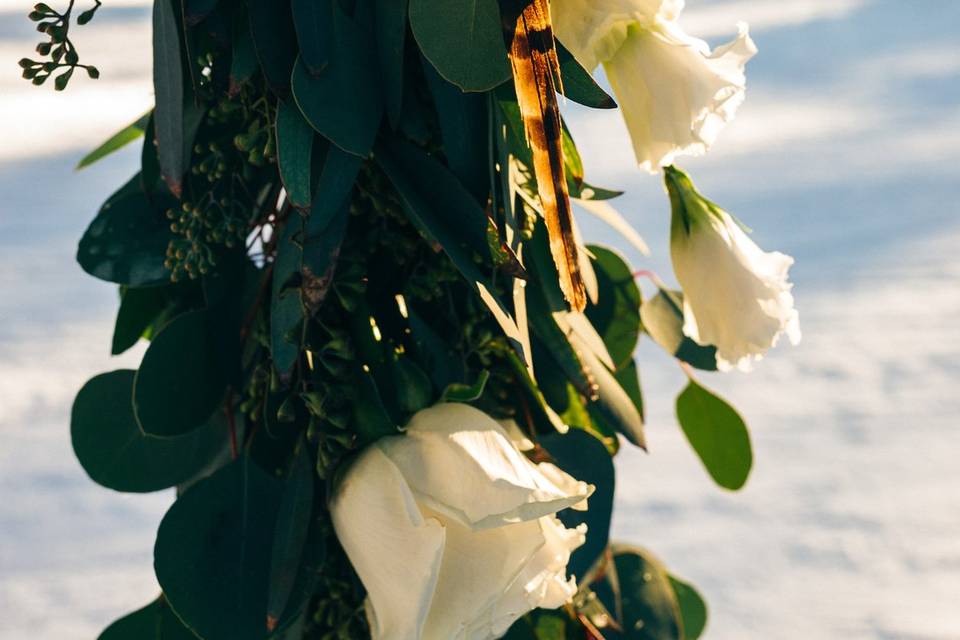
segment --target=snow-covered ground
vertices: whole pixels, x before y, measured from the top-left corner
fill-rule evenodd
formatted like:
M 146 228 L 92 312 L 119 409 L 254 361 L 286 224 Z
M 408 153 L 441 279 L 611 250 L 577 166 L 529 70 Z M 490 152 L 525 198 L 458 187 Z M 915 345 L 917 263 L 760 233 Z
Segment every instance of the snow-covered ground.
M 709 157 L 683 162 L 707 194 L 750 224 L 760 245 L 796 256 L 793 278 L 805 341 L 798 348 L 778 347 L 753 373 L 701 376 L 742 410 L 751 427 L 757 464 L 745 490 L 731 495 L 713 487 L 673 421 L 672 404 L 683 378 L 671 361 L 647 343 L 638 351 L 649 409 L 650 455 L 625 450 L 621 457 L 615 534 L 653 549 L 678 574 L 698 584 L 711 603 L 710 640 L 878 639 L 955 640 L 960 637 L 960 365 L 960 36 L 960 3 L 955 0 L 689 0 L 685 22 L 692 31 L 720 43 L 738 19 L 750 20 L 761 54 L 750 64 L 748 101 Z M 82 382 L 99 371 L 136 365 L 139 353 L 112 360 L 107 354 L 117 292 L 82 273 L 73 261 L 75 242 L 105 195 L 134 171 L 137 150 L 129 150 L 77 175 L 70 169 L 82 152 L 149 107 L 149 32 L 142 0 L 107 3 L 76 44 L 104 75 L 96 84 L 79 77 L 63 95 L 19 81 L 15 62 L 32 48 L 31 28 L 21 17 L 29 2 L 0 0 L 0 327 L 0 638 L 90 639 L 113 618 L 146 602 L 157 592 L 150 563 L 154 530 L 172 495 L 126 496 L 103 490 L 85 478 L 69 450 L 69 404 Z M 655 249 L 651 260 L 629 257 L 671 279 L 666 243 L 668 209 L 657 179 L 631 170 L 629 145 L 617 115 L 582 110 L 566 107 L 592 183 L 629 190 L 617 204 Z M 603 226 L 583 219 L 584 233 L 594 240 L 624 245 Z

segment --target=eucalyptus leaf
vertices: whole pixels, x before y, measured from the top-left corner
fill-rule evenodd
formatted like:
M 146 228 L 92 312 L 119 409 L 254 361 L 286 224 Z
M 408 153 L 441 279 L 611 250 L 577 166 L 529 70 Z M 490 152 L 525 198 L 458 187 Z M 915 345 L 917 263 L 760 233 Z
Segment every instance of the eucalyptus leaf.
M 701 637 L 706 626 L 708 615 L 708 609 L 706 603 L 696 589 L 691 585 L 673 575 L 669 575 L 670 583 L 674 591 L 680 609 L 683 626 L 683 640 L 696 640 Z
M 134 122 L 120 130 L 82 158 L 74 169 L 78 170 L 87 167 L 143 136 L 151 117 L 152 110 L 144 114 Z
M 607 568 L 604 579 L 593 587 L 608 610 L 619 617 L 618 623 L 622 630 L 604 629 L 604 636 L 610 640 L 684 640 L 679 606 L 667 573 L 662 565 L 652 554 L 641 548 L 618 545 L 612 548 L 612 566 Z
M 115 325 L 111 351 L 111 355 L 118 355 L 136 344 L 141 337 L 149 339 L 177 314 L 201 303 L 198 288 L 190 282 L 159 286 L 145 287 L 121 287 L 121 301 Z
M 404 56 L 407 25 L 408 0 L 376 0 L 375 9 L 375 26 L 378 60 L 387 115 L 391 124 L 395 129 L 399 124 L 403 99 L 404 73 Z
M 303 322 L 304 312 L 298 291 L 287 287 L 291 279 L 299 272 L 302 259 L 302 250 L 295 240 L 302 235 L 303 218 L 294 210 L 289 215 L 280 232 L 275 259 L 273 263 L 270 314 L 270 346 L 273 365 L 282 378 L 286 378 L 295 363 L 300 351 L 299 339 L 295 342 L 290 339 L 292 333 Z
M 259 64 L 254 46 L 253 39 L 250 29 L 249 21 L 243 13 L 237 12 L 233 25 L 232 34 L 231 65 L 229 75 L 229 95 L 234 95 L 239 92 L 240 86 L 249 80 L 257 70 Z
M 100 634 L 97 640 L 197 640 L 196 636 L 180 621 L 162 596 L 155 601 L 146 606 L 115 621 Z
M 625 259 L 619 254 L 608 248 L 596 245 L 591 245 L 587 248 L 592 255 L 594 268 L 598 282 L 599 297 L 596 304 L 588 305 L 584 313 L 600 335 L 618 371 L 631 362 L 635 351 L 641 327 L 640 316 L 641 292 Z
M 716 347 L 699 345 L 683 333 L 683 295 L 681 291 L 661 289 L 654 297 L 644 302 L 639 309 L 644 331 L 661 347 L 676 358 L 702 370 L 713 371 L 717 370 L 716 357 Z
M 297 56 L 297 40 L 291 13 L 290 0 L 248 0 L 247 4 L 254 49 L 264 75 L 272 89 L 283 94 L 290 85 L 290 74 Z
M 731 490 L 738 490 L 744 486 L 751 470 L 753 458 L 750 438 L 745 423 L 736 410 L 720 398 L 703 387 L 691 378 L 687 386 L 677 399 L 676 404 L 677 417 L 685 435 L 712 478 L 719 486 Z
M 487 217 L 483 210 L 452 173 L 438 161 L 413 145 L 397 139 L 390 139 L 377 147 L 376 158 L 399 193 L 403 207 L 414 224 L 430 239 L 438 243 L 472 285 L 478 282 L 487 283 L 488 279 L 480 273 L 474 258 L 488 256 L 487 231 Z
M 412 32 L 423 54 L 444 78 L 466 91 L 486 91 L 508 80 L 511 75 L 500 19 L 500 12 L 497 0 L 447 0 L 441 8 L 434 0 L 409 0 L 409 19 Z
M 311 74 L 302 58 L 297 59 L 292 78 L 293 91 L 296 101 L 305 117 L 314 129 L 344 150 L 365 158 L 369 153 L 377 133 L 383 111 L 383 103 L 373 50 L 369 45 L 369 35 L 334 3 L 333 17 L 334 39 L 329 64 L 319 73 Z
M 182 189 L 182 179 L 188 158 L 185 153 L 184 120 L 185 97 L 179 21 L 174 6 L 174 0 L 156 0 L 153 5 L 153 77 L 156 102 L 154 117 L 156 136 L 159 152 L 159 160 L 162 176 L 172 193 L 179 199 Z
M 490 187 L 486 154 L 478 153 L 487 143 L 488 127 L 487 98 L 481 94 L 462 92 L 459 88 L 442 78 L 432 66 L 424 63 L 424 74 L 433 99 L 440 128 L 444 156 L 450 169 L 480 204 L 485 206 Z
M 175 486 L 192 478 L 206 468 L 228 442 L 228 432 L 224 420 L 215 418 L 193 432 L 176 438 L 160 439 L 147 436 L 141 431 L 134 415 L 132 401 L 135 372 L 131 370 L 118 370 L 93 377 L 78 393 L 71 412 L 71 435 L 74 452 L 87 474 L 98 484 L 118 491 L 139 493 L 155 491 Z
M 568 568 L 569 573 L 581 579 L 602 555 L 608 546 L 615 486 L 615 473 L 613 461 L 606 447 L 595 437 L 579 429 L 571 429 L 565 434 L 548 434 L 541 436 L 539 443 L 546 449 L 560 468 L 579 480 L 594 485 L 595 491 L 589 498 L 587 511 L 565 509 L 556 515 L 569 529 L 583 523 L 587 525 L 586 542 L 572 553 Z
M 290 0 L 301 60 L 311 74 L 318 74 L 329 64 L 330 53 L 333 43 L 333 0 Z
M 363 446 L 373 442 L 381 437 L 398 434 L 399 430 L 388 412 L 374 378 L 368 371 L 360 370 L 358 374 L 358 384 L 355 392 L 356 396 L 353 403 L 353 423 L 359 439 L 359 446 Z
M 468 403 L 478 400 L 482 395 L 489 377 L 489 370 L 483 370 L 474 384 L 454 383 L 447 386 L 442 395 L 442 400 L 446 402 L 451 402 Z
M 296 105 L 288 101 L 281 101 L 277 109 L 276 133 L 277 143 L 277 157 L 280 176 L 291 204 L 298 209 L 307 209 L 311 205 L 312 191 L 311 166 L 314 134 L 313 130 L 303 117 Z
M 187 433 L 204 423 L 221 403 L 228 383 L 228 372 L 213 335 L 222 330 L 215 318 L 205 311 L 192 311 L 176 318 L 157 334 L 147 350 L 135 378 L 133 400 L 137 420 L 144 433 L 158 437 L 174 437 Z
M 151 202 L 139 187 L 139 178 L 135 177 L 104 204 L 81 238 L 78 248 L 77 261 L 86 272 L 102 280 L 134 286 L 144 286 L 168 282 L 170 273 L 164 265 L 166 249 L 172 237 L 162 204 L 174 204 L 163 199 L 158 203 Z
M 591 75 L 569 52 L 561 43 L 557 41 L 556 45 L 564 96 L 573 101 L 589 107 L 601 109 L 615 109 L 617 105 L 613 98 L 598 85 Z
M 268 637 L 267 609 L 272 547 L 280 505 L 283 499 L 284 483 L 266 473 L 246 457 L 242 457 L 190 488 L 174 503 L 161 521 L 154 550 L 154 565 L 157 578 L 170 605 L 182 621 L 204 640 L 262 640 Z
M 189 26 L 194 26 L 203 21 L 206 17 L 212 13 L 217 6 L 219 0 L 183 0 L 183 14 L 185 23 Z
M 314 465 L 305 446 L 301 443 L 285 479 L 283 493 L 279 506 L 271 553 L 270 574 L 267 609 L 267 625 L 271 630 L 277 627 L 281 618 L 291 602 L 304 554 L 312 519 L 314 503 L 315 476 Z M 306 603 L 302 600 L 293 604 L 297 610 L 301 610 Z

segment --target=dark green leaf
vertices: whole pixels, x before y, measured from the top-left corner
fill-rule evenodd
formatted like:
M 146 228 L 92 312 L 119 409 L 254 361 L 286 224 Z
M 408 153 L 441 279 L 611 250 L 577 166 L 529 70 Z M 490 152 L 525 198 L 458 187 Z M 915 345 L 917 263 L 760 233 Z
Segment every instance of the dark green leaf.
M 373 377 L 368 371 L 360 370 L 358 374 L 358 386 L 356 392 L 356 398 L 353 404 L 353 423 L 358 435 L 360 447 L 373 442 L 381 437 L 399 433 L 397 426 L 389 415 Z
M 428 406 L 433 401 L 433 389 L 430 379 L 424 371 L 412 361 L 411 357 L 400 354 L 393 357 L 390 362 L 390 376 L 397 399 L 397 403 L 401 411 L 408 414 L 412 414 Z
M 170 608 L 162 595 L 158 600 L 114 622 L 98 636 L 98 640 L 196 640 L 196 636 L 182 624 Z
M 676 401 L 677 417 L 686 436 L 712 478 L 719 486 L 732 490 L 738 490 L 745 484 L 752 466 L 752 451 L 748 430 L 743 420 L 733 407 L 691 379 Z
M 345 235 L 349 214 L 349 201 L 343 201 L 331 220 L 315 207 L 306 221 L 302 241 L 302 257 L 300 269 L 301 283 L 301 300 L 305 309 L 313 315 L 318 311 L 328 292 L 333 279 L 341 244 Z
M 596 82 L 591 75 L 569 52 L 561 43 L 557 42 L 557 50 L 565 98 L 589 107 L 603 109 L 615 109 L 617 105 L 613 98 L 606 93 Z
M 609 200 L 623 195 L 624 191 L 612 190 L 594 186 L 585 182 L 584 182 L 580 189 L 580 193 L 578 197 L 589 200 Z
M 588 248 L 593 257 L 593 264 L 597 279 L 599 296 L 596 304 L 588 306 L 585 311 L 588 318 L 602 338 L 618 371 L 631 362 L 637 343 L 641 326 L 640 319 L 641 292 L 625 259 L 613 250 L 591 244 Z
M 402 108 L 404 76 L 404 55 L 407 26 L 407 16 L 408 0 L 376 0 L 375 11 L 376 40 L 380 73 L 383 85 L 384 100 L 389 121 L 394 128 L 398 126 Z
M 708 615 L 707 605 L 696 589 L 691 585 L 670 574 L 669 579 L 679 605 L 683 627 L 683 640 L 697 640 L 702 634 L 706 626 Z
M 328 65 L 333 42 L 333 0 L 292 0 L 291 4 L 301 59 L 311 75 L 318 74 Z
M 302 235 L 303 221 L 302 216 L 293 210 L 289 215 L 282 229 L 277 246 L 276 258 L 273 265 L 270 316 L 271 353 L 275 369 L 284 378 L 294 366 L 299 354 L 300 335 L 291 335 L 302 323 L 304 314 L 298 290 L 287 287 L 290 281 L 300 269 L 302 254 L 299 239 Z
M 660 346 L 673 356 L 699 369 L 710 371 L 716 371 L 716 347 L 699 345 L 683 333 L 683 295 L 681 291 L 661 289 L 654 297 L 644 302 L 639 310 L 644 330 Z
M 96 148 L 83 157 L 78 163 L 75 169 L 79 170 L 88 166 L 109 155 L 137 139 L 143 135 L 151 116 L 151 112 L 147 112 L 134 122 L 116 133 Z
M 174 503 L 161 522 L 154 550 L 154 562 L 157 578 L 169 603 L 181 620 L 205 640 L 261 640 L 267 637 L 267 609 L 272 545 L 280 503 L 283 499 L 284 483 L 261 470 L 256 464 L 244 457 L 230 464 L 192 487 Z
M 142 286 L 168 282 L 169 270 L 164 266 L 165 254 L 169 242 L 172 237 L 162 204 L 174 204 L 164 199 L 154 205 L 139 188 L 139 178 L 135 177 L 105 203 L 80 240 L 77 256 L 78 262 L 87 273 L 102 280 L 134 286 Z
M 586 543 L 572 553 L 567 569 L 580 580 L 603 553 L 608 546 L 615 485 L 615 473 L 612 459 L 605 446 L 595 437 L 579 429 L 571 429 L 565 434 L 548 434 L 541 437 L 539 442 L 552 456 L 559 467 L 577 479 L 594 485 L 595 491 L 589 498 L 589 508 L 586 512 L 567 509 L 556 514 L 569 529 L 583 523 L 587 524 Z
M 613 566 L 607 568 L 605 578 L 595 586 L 595 590 L 609 611 L 618 617 L 622 632 L 604 628 L 604 636 L 610 640 L 682 640 L 682 630 L 679 607 L 667 573 L 659 561 L 643 549 L 618 545 L 612 549 Z
M 229 77 L 230 87 L 229 91 L 230 95 L 235 95 L 240 90 L 240 86 L 252 77 L 257 70 L 258 62 L 249 23 L 244 13 L 237 12 L 233 24 L 231 62 Z
M 574 337 L 572 341 L 582 355 L 582 360 L 592 376 L 597 388 L 597 399 L 589 406 L 592 418 L 607 423 L 624 436 L 633 444 L 642 448 L 646 448 L 643 419 L 641 409 L 617 379 L 597 357 L 591 352 L 587 346 Z
M 141 150 L 141 170 L 139 176 L 139 183 L 142 191 L 150 196 L 162 191 L 162 183 L 155 129 L 155 116 L 151 113 L 144 135 L 143 144 Z
M 279 507 L 272 547 L 267 615 L 268 626 L 277 624 L 287 609 L 298 577 L 311 523 L 314 503 L 314 466 L 305 446 L 300 446 L 288 473 Z M 299 611 L 306 604 L 302 600 L 294 604 Z
M 159 437 L 173 437 L 189 432 L 205 422 L 222 402 L 228 379 L 223 357 L 218 348 L 216 337 L 223 329 L 212 315 L 205 311 L 194 311 L 179 316 L 158 333 L 147 350 L 136 376 L 133 394 L 136 417 L 144 433 Z
M 202 290 L 196 281 L 187 280 L 173 284 L 137 288 L 120 286 L 121 301 L 115 325 L 111 353 L 117 355 L 132 347 L 141 338 L 149 340 L 171 320 L 179 314 L 189 310 L 202 308 L 203 304 Z
M 328 65 L 316 75 L 311 74 L 302 58 L 298 59 L 293 72 L 292 84 L 295 98 L 303 114 L 314 129 L 344 150 L 365 158 L 371 149 L 379 127 L 383 106 L 373 49 L 370 45 L 370 37 L 335 4 L 333 13 L 334 33 L 334 44 Z
M 154 120 L 161 172 L 171 192 L 179 199 L 182 189 L 182 177 L 186 167 L 184 131 L 184 108 L 185 102 L 179 24 L 172 0 L 155 0 L 153 10 L 153 49 L 154 53 L 153 76 L 156 101 Z
M 378 146 L 375 156 L 400 195 L 402 205 L 413 223 L 429 238 L 439 244 L 473 287 L 477 282 L 488 283 L 487 278 L 480 273 L 474 258 L 489 255 L 487 240 L 487 216 L 477 202 L 446 167 L 414 145 L 392 138 Z
M 228 434 L 223 418 L 213 419 L 196 431 L 176 438 L 160 439 L 147 436 L 141 431 L 134 415 L 132 401 L 135 371 L 118 370 L 96 376 L 85 384 L 76 397 L 71 414 L 71 435 L 74 452 L 87 474 L 98 484 L 118 491 L 144 493 L 173 487 L 192 478 L 203 471 L 226 446 Z
M 290 76 L 297 54 L 297 43 L 295 30 L 292 18 L 290 0 L 248 0 L 250 26 L 255 52 L 261 68 L 271 88 L 282 93 L 290 86 Z
M 486 91 L 502 83 L 512 76 L 503 37 L 497 0 L 447 0 L 441 10 L 433 0 L 410 0 L 409 16 L 412 32 L 424 55 L 445 79 L 466 91 Z
M 465 93 L 442 78 L 431 65 L 424 63 L 424 72 L 433 98 L 440 127 L 444 155 L 450 169 L 480 204 L 485 206 L 490 187 L 487 153 L 482 153 L 487 144 L 488 127 L 487 100 L 483 94 Z
M 280 175 L 291 204 L 298 209 L 308 208 L 311 202 L 312 192 L 311 167 L 314 133 L 309 124 L 305 121 L 296 105 L 287 101 L 281 101 L 277 110 L 276 134 L 277 142 L 277 156 Z
M 453 383 L 447 386 L 442 395 L 443 401 L 449 402 L 468 403 L 478 400 L 482 395 L 489 377 L 489 371 L 483 370 L 478 377 L 477 381 L 471 385 L 460 383 Z
M 184 0 L 183 5 L 184 20 L 188 26 L 193 26 L 198 24 L 206 18 L 217 6 L 219 0 Z

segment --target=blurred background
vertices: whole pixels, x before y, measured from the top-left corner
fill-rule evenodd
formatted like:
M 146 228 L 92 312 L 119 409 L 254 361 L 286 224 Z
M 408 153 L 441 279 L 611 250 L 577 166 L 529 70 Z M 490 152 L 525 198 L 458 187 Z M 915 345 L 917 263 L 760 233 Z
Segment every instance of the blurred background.
M 719 44 L 734 34 L 736 20 L 748 20 L 761 53 L 748 65 L 748 100 L 708 157 L 681 162 L 705 194 L 748 223 L 761 247 L 795 256 L 792 274 L 804 338 L 799 348 L 778 347 L 750 374 L 700 375 L 741 410 L 751 427 L 756 465 L 745 489 L 732 495 L 715 488 L 674 422 L 673 401 L 684 380 L 672 360 L 646 342 L 638 353 L 648 408 L 649 455 L 625 448 L 620 455 L 615 537 L 650 548 L 677 574 L 699 586 L 712 610 L 706 637 L 712 640 L 779 639 L 880 639 L 957 640 L 960 632 L 960 209 L 960 1 L 948 0 L 691 0 L 681 21 L 689 33 Z M 37 40 L 26 17 L 31 0 L 0 0 L 0 288 L 0 638 L 92 639 L 113 619 L 148 602 L 158 591 L 152 571 L 152 539 L 173 492 L 136 497 L 113 493 L 90 482 L 73 458 L 69 438 L 69 404 L 84 381 L 100 371 L 136 366 L 143 349 L 110 359 L 110 339 L 118 298 L 115 287 L 86 276 L 74 262 L 76 242 L 104 198 L 137 170 L 139 142 L 82 172 L 72 170 L 81 155 L 151 107 L 149 1 L 107 0 L 94 21 L 72 34 L 84 60 L 100 67 L 101 81 L 77 77 L 63 94 L 20 80 L 17 59 L 30 54 Z M 601 223 L 583 216 L 580 223 L 587 239 L 619 247 L 638 268 L 651 268 L 672 283 L 667 240 L 670 210 L 658 178 L 637 172 L 619 114 L 564 107 L 592 183 L 628 192 L 614 203 L 647 240 L 655 254 L 644 259 Z

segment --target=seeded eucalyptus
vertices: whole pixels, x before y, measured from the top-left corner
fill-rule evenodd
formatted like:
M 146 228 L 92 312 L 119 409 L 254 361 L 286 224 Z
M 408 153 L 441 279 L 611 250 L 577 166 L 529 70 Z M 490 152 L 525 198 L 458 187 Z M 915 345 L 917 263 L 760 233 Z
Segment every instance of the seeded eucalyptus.
M 94 66 L 80 63 L 79 54 L 69 36 L 75 0 L 70 0 L 66 10 L 61 13 L 42 2 L 35 5 L 27 17 L 36 24 L 36 30 L 50 39 L 37 44 L 36 53 L 48 60 L 35 60 L 28 58 L 23 58 L 18 62 L 23 71 L 21 76 L 36 85 L 43 85 L 48 78 L 55 74 L 54 85 L 56 90 L 61 91 L 66 88 L 76 68 L 84 69 L 90 79 L 99 79 L 99 70 Z M 77 14 L 75 23 L 82 26 L 90 22 L 102 4 L 100 0 L 94 0 L 94 6 Z

